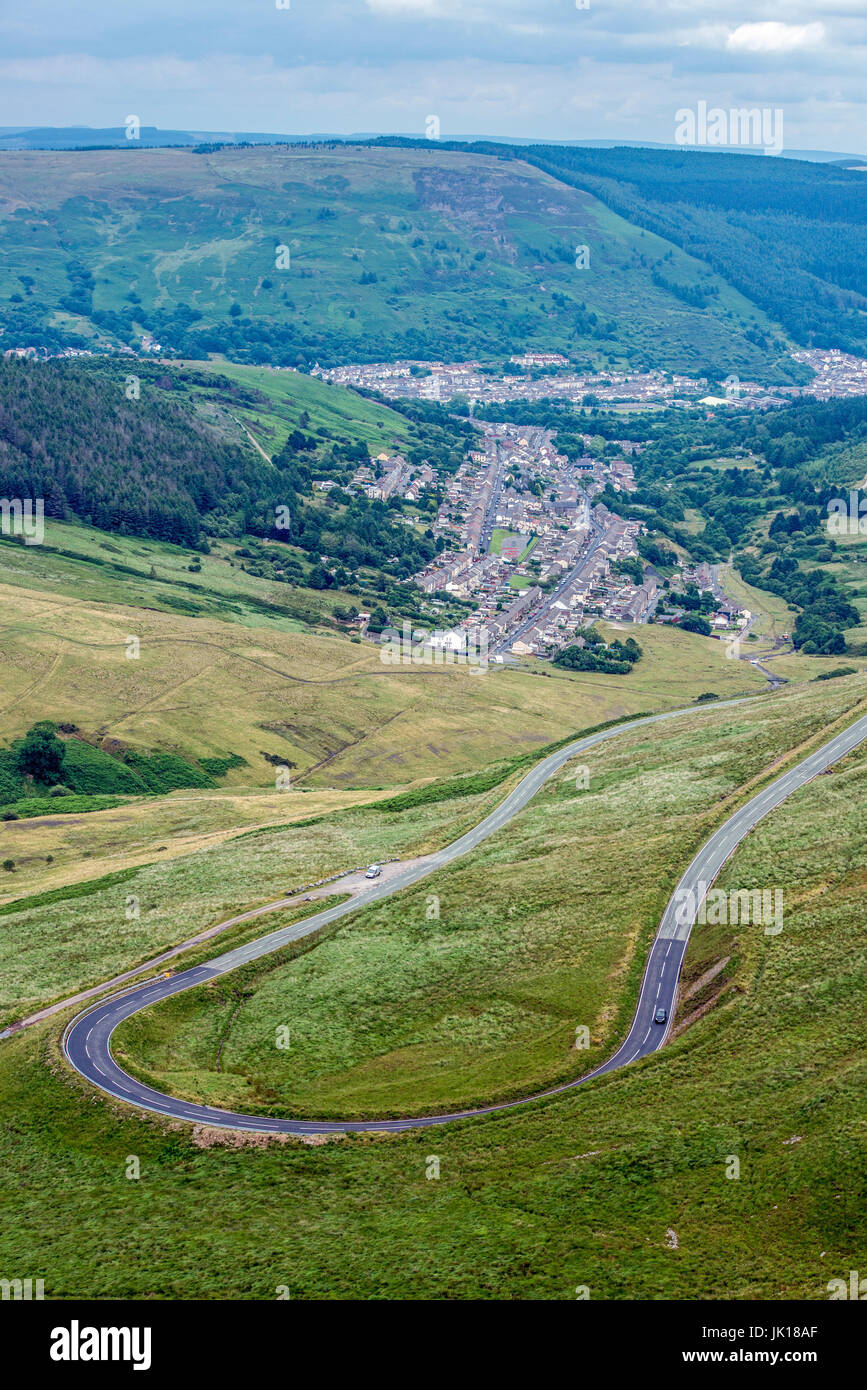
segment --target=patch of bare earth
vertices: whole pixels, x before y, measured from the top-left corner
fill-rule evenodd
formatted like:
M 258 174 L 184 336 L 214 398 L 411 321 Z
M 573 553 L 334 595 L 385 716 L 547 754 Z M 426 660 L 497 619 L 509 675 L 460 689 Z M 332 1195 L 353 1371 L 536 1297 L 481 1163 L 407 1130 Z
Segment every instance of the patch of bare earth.
M 266 1148 L 274 1144 L 301 1143 L 308 1146 L 317 1147 L 345 1137 L 342 1133 L 330 1133 L 298 1135 L 281 1133 L 274 1134 L 225 1129 L 211 1126 L 198 1125 L 193 1128 L 192 1143 L 200 1149 L 208 1149 L 218 1147 L 233 1149 Z

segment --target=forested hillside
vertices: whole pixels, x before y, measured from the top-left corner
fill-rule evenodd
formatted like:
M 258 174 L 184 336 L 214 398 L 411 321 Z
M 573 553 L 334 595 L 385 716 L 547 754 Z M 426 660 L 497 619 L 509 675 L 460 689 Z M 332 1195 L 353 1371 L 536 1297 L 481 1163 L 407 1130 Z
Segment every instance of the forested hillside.
M 192 546 L 201 541 L 201 517 L 215 509 L 231 494 L 251 500 L 266 487 L 268 469 L 264 462 L 228 444 L 173 403 L 168 391 L 158 391 L 157 398 L 127 399 L 124 373 L 70 363 L 33 364 L 9 358 L 0 362 L 0 492 L 7 497 L 43 497 L 47 515 L 62 517 L 67 511 L 104 529 L 148 535 Z
M 822 164 L 718 152 L 666 151 L 626 148 L 606 150 L 538 146 L 514 153 L 572 184 L 592 192 L 629 221 L 664 236 L 721 274 L 802 344 L 840 348 L 858 354 L 867 353 L 867 189 L 863 172 Z
M 209 536 L 241 537 L 250 533 L 288 541 L 317 558 L 323 549 L 353 570 L 365 563 L 405 578 L 435 554 L 434 540 L 398 522 L 394 510 L 368 497 L 315 494 L 312 478 L 346 482 L 369 455 L 349 421 L 344 436 L 310 418 L 304 410 L 270 463 L 234 424 L 232 411 L 273 408 L 267 397 L 254 387 L 216 374 L 137 364 L 135 378 L 116 360 L 30 362 L 0 358 L 0 497 L 43 498 L 48 517 L 74 516 L 110 532 L 153 537 L 192 547 L 207 547 Z M 411 459 L 427 458 L 438 473 L 456 470 L 473 429 L 434 407 L 408 407 L 406 415 L 369 405 L 347 392 L 321 384 L 317 393 L 343 407 L 357 399 L 359 411 L 377 411 L 404 433 L 398 442 Z

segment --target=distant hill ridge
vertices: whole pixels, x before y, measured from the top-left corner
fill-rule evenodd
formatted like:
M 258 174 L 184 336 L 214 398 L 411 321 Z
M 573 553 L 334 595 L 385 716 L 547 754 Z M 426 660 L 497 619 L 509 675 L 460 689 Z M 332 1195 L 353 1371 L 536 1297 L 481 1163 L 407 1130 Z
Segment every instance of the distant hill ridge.
M 357 132 L 347 133 L 325 132 L 301 133 L 199 131 L 141 126 L 138 139 L 145 146 L 190 146 L 203 143 L 300 144 L 311 142 L 342 142 L 353 143 L 391 137 L 386 132 Z M 124 127 L 0 127 L 0 149 L 71 149 L 121 146 L 131 143 Z M 541 140 L 525 137 L 455 133 L 450 139 L 464 144 L 495 143 L 517 146 L 544 144 L 553 146 L 608 149 L 617 147 L 678 150 L 678 146 L 672 143 L 624 139 L 606 140 Z M 783 148 L 781 155 L 786 158 L 816 162 L 867 163 L 867 157 L 850 152 Z M 732 148 L 724 152 L 737 153 L 754 153 L 753 149 L 736 150 Z M 413 139 L 409 132 L 397 133 L 398 138 Z
M 476 146 L 391 139 L 359 144 L 256 145 L 208 144 L 178 148 L 0 151 L 0 327 L 3 347 L 124 345 L 197 359 L 218 353 L 233 361 L 302 367 L 399 358 L 500 361 L 520 351 L 560 351 L 589 370 L 648 366 L 723 379 L 729 374 L 779 384 L 802 378 L 788 356 L 793 341 L 866 352 L 862 175 L 832 166 L 689 152 L 488 144 Z

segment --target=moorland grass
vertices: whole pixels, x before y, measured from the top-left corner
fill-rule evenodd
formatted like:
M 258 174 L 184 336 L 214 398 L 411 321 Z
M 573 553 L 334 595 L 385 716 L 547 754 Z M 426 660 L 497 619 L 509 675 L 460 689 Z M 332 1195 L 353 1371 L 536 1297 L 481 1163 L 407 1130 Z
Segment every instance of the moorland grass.
M 864 1250 L 865 1170 L 863 1135 L 865 984 L 863 913 L 867 771 L 863 755 L 852 755 L 830 776 L 818 778 L 762 823 L 736 853 L 726 873 L 734 885 L 774 869 L 797 887 L 783 933 L 773 938 L 746 928 L 725 941 L 691 943 L 686 972 L 732 955 L 729 995 L 659 1055 L 547 1102 L 425 1133 L 355 1137 L 318 1147 L 188 1130 L 107 1102 L 65 1069 L 57 1052 L 57 1024 L 0 1043 L 0 1203 L 0 1268 L 46 1279 L 46 1298 L 274 1298 L 280 1284 L 296 1299 L 573 1299 L 580 1284 L 596 1299 L 828 1299 L 828 1281 L 858 1267 Z M 130 1153 L 141 1160 L 140 1180 L 126 1178 Z M 431 1154 L 439 1158 L 439 1179 L 429 1180 Z M 733 771 L 729 761 L 721 765 L 721 792 Z M 668 790 L 689 795 L 690 785 L 676 780 Z M 744 756 L 750 761 L 750 729 L 744 724 Z M 683 737 L 669 725 L 657 738 Z
M 828 724 L 853 706 L 862 689 L 858 680 L 825 704 L 797 691 L 772 703 L 679 718 L 672 728 L 634 730 L 579 757 L 589 769 L 589 789 L 576 789 L 572 766 L 548 784 L 514 821 L 469 856 L 410 889 L 346 919 L 300 961 L 265 958 L 226 978 L 137 1015 L 119 1030 L 118 1045 L 137 1070 L 158 1085 L 199 1100 L 272 1113 L 356 1118 L 455 1108 L 540 1089 L 593 1067 L 624 1033 L 631 1009 L 622 1010 L 668 896 L 692 853 L 748 786 L 793 749 L 827 733 Z M 290 1026 L 293 1042 L 289 1053 L 273 1045 L 279 1025 Z M 590 1028 L 591 1048 L 576 1055 L 575 1029 Z
M 534 751 L 571 733 L 632 712 L 678 707 L 710 689 L 723 696 L 766 690 L 764 678 L 747 664 L 725 660 L 723 644 L 662 627 L 642 629 L 643 658 L 627 677 L 561 672 L 542 662 L 528 662 L 519 669 L 496 667 L 474 680 L 462 666 L 389 666 L 373 644 L 353 645 L 345 638 L 245 628 L 223 622 L 0 587 L 0 621 L 4 626 L 4 660 L 0 668 L 0 737 L 11 741 L 39 718 L 74 723 L 86 733 L 99 731 L 139 751 L 174 755 L 196 764 L 200 758 L 244 758 L 226 771 L 226 785 L 274 785 L 274 764 L 288 766 L 294 778 L 309 786 L 377 789 L 466 773 L 498 759 Z M 127 638 L 131 633 L 140 639 L 140 658 L 127 660 Z

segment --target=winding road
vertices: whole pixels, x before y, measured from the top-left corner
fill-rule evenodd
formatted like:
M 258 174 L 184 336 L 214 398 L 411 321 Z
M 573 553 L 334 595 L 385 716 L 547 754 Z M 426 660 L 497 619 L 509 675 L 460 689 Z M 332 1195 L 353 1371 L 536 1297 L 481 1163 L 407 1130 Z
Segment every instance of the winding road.
M 532 769 L 480 824 L 420 864 L 408 868 L 386 883 L 374 883 L 367 893 L 234 949 L 172 977 L 155 979 L 102 1001 L 75 1017 L 64 1032 L 63 1047 L 69 1063 L 85 1078 L 104 1093 L 136 1107 L 187 1122 L 246 1131 L 303 1135 L 349 1132 L 409 1130 L 502 1111 L 554 1096 L 642 1058 L 662 1047 L 671 1027 L 679 975 L 692 927 L 704 895 L 726 861 L 752 828 L 789 796 L 867 740 L 867 715 L 861 718 L 777 778 L 735 812 L 713 834 L 686 869 L 664 913 L 649 954 L 630 1034 L 611 1058 L 585 1076 L 521 1099 L 446 1114 L 366 1121 L 326 1121 L 273 1118 L 237 1113 L 183 1100 L 158 1091 L 128 1075 L 115 1061 L 110 1050 L 111 1035 L 120 1023 L 142 1009 L 215 978 L 311 934 L 333 921 L 400 891 L 473 850 L 512 819 L 565 763 L 584 751 L 628 731 L 699 711 L 694 707 L 640 718 L 591 734 L 551 754 Z M 659 1007 L 667 1010 L 664 1026 L 653 1021 Z M 716 703 L 707 709 L 747 703 L 744 699 Z

